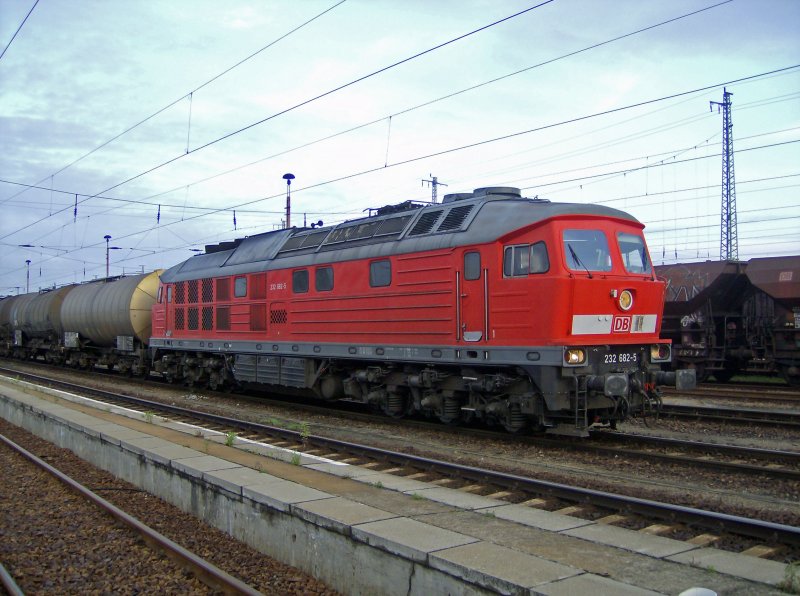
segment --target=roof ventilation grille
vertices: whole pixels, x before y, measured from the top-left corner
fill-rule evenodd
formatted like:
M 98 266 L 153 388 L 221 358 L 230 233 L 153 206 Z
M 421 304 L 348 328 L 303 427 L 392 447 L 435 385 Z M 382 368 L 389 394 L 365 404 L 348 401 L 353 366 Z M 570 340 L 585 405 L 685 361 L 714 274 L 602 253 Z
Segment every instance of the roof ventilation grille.
M 464 222 L 475 206 L 474 204 L 468 204 L 451 208 L 447 215 L 437 229 L 437 232 L 456 230 L 460 230 Z
M 434 226 L 443 212 L 443 210 L 437 210 L 423 213 L 408 235 L 413 236 L 425 234 L 429 233 L 434 227 Z

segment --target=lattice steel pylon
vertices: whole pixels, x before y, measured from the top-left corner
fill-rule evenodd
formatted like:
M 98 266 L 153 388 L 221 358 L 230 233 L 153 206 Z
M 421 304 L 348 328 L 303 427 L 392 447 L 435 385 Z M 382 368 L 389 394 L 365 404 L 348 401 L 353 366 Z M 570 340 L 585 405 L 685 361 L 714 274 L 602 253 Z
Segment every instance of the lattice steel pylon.
M 722 198 L 721 219 L 720 260 L 738 260 L 738 245 L 737 222 L 735 187 L 734 162 L 732 127 L 731 100 L 732 94 L 724 88 L 722 103 L 711 101 L 710 106 L 711 111 L 716 104 L 719 112 L 721 106 L 723 115 L 722 170 Z
M 431 174 L 431 179 L 429 180 L 423 179 L 422 181 L 423 187 L 425 183 L 431 184 L 432 189 L 432 203 L 437 203 L 437 190 L 438 186 L 449 186 L 437 180 L 439 179 Z

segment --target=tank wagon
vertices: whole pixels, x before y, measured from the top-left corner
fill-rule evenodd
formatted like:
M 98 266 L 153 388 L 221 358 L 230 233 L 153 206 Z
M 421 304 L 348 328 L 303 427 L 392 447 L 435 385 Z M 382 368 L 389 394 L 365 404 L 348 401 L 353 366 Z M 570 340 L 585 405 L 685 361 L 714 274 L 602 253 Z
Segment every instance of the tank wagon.
M 673 367 L 691 367 L 696 369 L 698 380 L 713 376 L 723 383 L 736 374 L 781 375 L 791 385 L 800 386 L 800 256 L 781 256 L 738 261 L 712 261 L 679 264 L 657 267 L 657 274 L 667 282 L 667 289 L 662 336 L 673 341 Z
M 0 355 L 31 359 L 41 357 L 52 363 L 87 368 L 97 365 L 115 367 L 126 373 L 144 374 L 150 370 L 150 359 L 147 345 L 151 331 L 151 308 L 155 302 L 158 284 L 158 271 L 143 275 L 106 279 L 95 282 L 65 286 L 61 288 L 7 298 L 0 302 Z
M 584 435 L 592 422 L 612 423 L 658 408 L 660 385 L 694 386 L 694 370 L 660 371 L 661 363 L 671 361 L 670 342 L 659 338 L 665 286 L 654 274 L 642 231 L 643 225 L 624 212 L 600 206 L 559 203 L 522 198 L 518 189 L 502 187 L 446 196 L 443 203 L 423 207 L 409 202 L 379 209 L 375 215 L 330 227 L 278 230 L 211 247 L 162 273 L 150 342 L 154 368 L 171 381 L 222 387 L 236 385 L 280 386 L 328 400 L 351 400 L 369 404 L 394 417 L 418 412 L 453 424 L 479 419 L 516 431 L 526 428 Z

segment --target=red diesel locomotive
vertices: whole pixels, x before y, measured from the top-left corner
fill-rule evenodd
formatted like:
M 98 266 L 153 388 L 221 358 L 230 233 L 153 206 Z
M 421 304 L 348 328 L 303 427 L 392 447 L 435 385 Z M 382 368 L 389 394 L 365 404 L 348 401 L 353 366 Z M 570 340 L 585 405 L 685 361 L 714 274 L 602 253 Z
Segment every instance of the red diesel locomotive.
M 287 387 L 327 400 L 347 399 L 371 404 L 394 417 L 418 412 L 453 424 L 478 419 L 516 431 L 526 428 L 584 435 L 593 422 L 614 423 L 659 407 L 658 385 L 694 386 L 694 370 L 660 372 L 661 363 L 670 361 L 670 342 L 659 339 L 665 287 L 654 275 L 642 231 L 643 225 L 624 212 L 601 206 L 557 203 L 521 197 L 519 189 L 502 187 L 446 196 L 443 203 L 421 206 L 409 203 L 378 209 L 375 215 L 329 227 L 278 230 L 215 246 L 164 272 L 152 314 L 153 332 L 149 342 L 153 368 L 170 380 L 219 388 L 232 384 Z

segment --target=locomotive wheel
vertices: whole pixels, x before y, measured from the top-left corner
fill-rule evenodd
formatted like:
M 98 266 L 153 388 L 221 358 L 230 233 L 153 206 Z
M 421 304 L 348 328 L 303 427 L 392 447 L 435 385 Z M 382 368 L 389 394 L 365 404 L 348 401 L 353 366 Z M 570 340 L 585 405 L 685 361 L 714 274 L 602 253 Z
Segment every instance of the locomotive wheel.
M 506 431 L 513 434 L 520 433 L 525 429 L 527 422 L 521 411 L 519 404 L 512 404 L 509 408 L 508 414 L 505 417 L 502 424 Z
M 391 390 L 386 392 L 384 399 L 380 400 L 380 409 L 383 414 L 389 417 L 397 419 L 403 418 L 408 414 L 410 402 L 409 396 L 401 391 Z
M 459 424 L 461 416 L 460 403 L 455 399 L 451 397 L 444 397 L 443 406 L 440 412 L 437 412 L 438 417 L 441 422 L 447 425 L 455 425 Z

